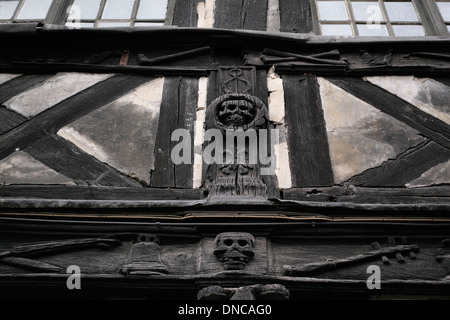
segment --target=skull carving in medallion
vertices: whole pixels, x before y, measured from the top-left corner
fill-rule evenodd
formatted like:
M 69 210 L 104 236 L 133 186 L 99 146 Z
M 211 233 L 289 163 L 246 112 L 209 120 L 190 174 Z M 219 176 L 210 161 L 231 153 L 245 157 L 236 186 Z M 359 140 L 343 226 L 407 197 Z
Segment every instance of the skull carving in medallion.
M 222 263 L 226 270 L 242 270 L 255 254 L 254 249 L 255 240 L 252 234 L 240 232 L 225 232 L 216 236 L 214 254 Z
M 219 108 L 217 117 L 221 123 L 227 126 L 240 127 L 248 124 L 253 121 L 256 115 L 256 110 L 252 103 L 245 100 L 229 100 L 223 102 Z
M 227 129 L 241 129 L 246 130 L 250 128 L 257 129 L 266 127 L 266 123 L 268 112 L 267 108 L 259 98 L 245 94 L 226 94 L 215 99 L 208 107 L 206 113 L 207 129 L 217 128 L 223 132 Z

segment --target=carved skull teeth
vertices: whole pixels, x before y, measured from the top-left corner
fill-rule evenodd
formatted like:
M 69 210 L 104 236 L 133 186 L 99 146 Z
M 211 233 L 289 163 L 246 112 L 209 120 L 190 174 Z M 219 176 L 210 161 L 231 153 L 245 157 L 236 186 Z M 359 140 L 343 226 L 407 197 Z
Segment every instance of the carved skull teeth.
M 222 264 L 223 263 L 225 269 L 230 270 L 242 270 L 254 255 L 254 239 L 252 235 L 247 233 L 228 232 L 220 234 L 216 237 L 215 243 L 216 247 L 214 253 Z

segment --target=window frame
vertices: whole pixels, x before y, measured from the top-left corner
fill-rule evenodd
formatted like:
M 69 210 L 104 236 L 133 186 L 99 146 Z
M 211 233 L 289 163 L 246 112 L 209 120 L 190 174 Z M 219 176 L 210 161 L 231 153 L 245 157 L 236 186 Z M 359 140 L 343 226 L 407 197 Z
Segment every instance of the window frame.
M 419 21 L 416 25 L 422 25 L 424 29 L 425 35 L 424 37 L 429 36 L 449 36 L 450 33 L 446 25 L 434 0 L 411 0 L 419 16 Z M 311 11 L 313 22 L 313 30 L 316 35 L 321 35 L 321 25 L 318 12 L 317 0 L 310 0 Z M 354 36 L 359 36 L 358 30 L 356 26 L 357 23 L 350 10 L 349 15 L 349 20 L 344 24 L 348 24 L 351 28 Z M 390 20 L 385 23 L 382 24 L 386 26 L 389 35 L 384 37 L 396 37 L 392 33 L 392 25 Z M 351 5 L 351 0 L 341 0 L 344 1 L 347 8 Z M 407 25 L 414 25 L 416 24 L 408 21 Z M 338 24 L 338 22 L 331 22 L 327 24 Z M 379 9 L 381 9 L 386 16 L 383 6 Z M 402 23 L 395 23 L 395 25 L 402 25 Z M 384 36 L 372 36 L 375 37 L 382 37 Z
M 75 0 L 53 0 L 48 11 L 45 19 L 41 20 L 17 20 L 17 16 L 24 0 L 19 0 L 19 4 L 14 13 L 11 19 L 7 19 L 14 24 L 19 23 L 42 22 L 47 24 L 62 25 L 66 24 L 69 14 L 69 9 Z M 172 25 L 174 12 L 175 2 L 177 0 L 168 0 L 166 17 L 164 21 L 164 26 L 168 26 Z M 135 0 L 133 7 L 132 16 L 129 20 L 133 27 L 135 22 L 154 22 L 157 20 L 147 19 L 136 19 L 138 8 L 139 0 Z M 96 19 L 88 20 L 91 22 L 95 22 L 95 28 L 100 21 L 101 23 L 100 15 L 100 10 Z M 122 22 L 126 20 L 114 19 L 107 19 L 108 22 Z M 101 6 L 105 6 L 106 0 L 101 0 Z M 5 23 L 6 19 L 0 21 Z

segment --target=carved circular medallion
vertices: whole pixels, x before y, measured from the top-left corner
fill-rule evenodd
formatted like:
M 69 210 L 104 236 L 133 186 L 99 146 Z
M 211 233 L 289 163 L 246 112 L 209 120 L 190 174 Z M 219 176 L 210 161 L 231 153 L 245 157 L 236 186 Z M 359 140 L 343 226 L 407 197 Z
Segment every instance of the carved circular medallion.
M 241 129 L 245 130 L 251 128 L 256 129 L 264 127 L 266 125 L 267 113 L 268 113 L 267 108 L 263 102 L 257 97 L 245 94 L 226 94 L 214 100 L 207 109 L 206 117 L 208 129 L 215 128 L 222 131 L 228 129 Z

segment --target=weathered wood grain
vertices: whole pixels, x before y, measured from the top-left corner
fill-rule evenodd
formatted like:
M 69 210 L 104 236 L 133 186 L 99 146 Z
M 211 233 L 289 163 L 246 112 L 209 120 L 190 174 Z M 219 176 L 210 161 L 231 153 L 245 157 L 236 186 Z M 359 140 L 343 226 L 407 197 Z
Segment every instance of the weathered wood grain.
M 267 0 L 228 0 L 226 1 L 216 1 L 215 5 L 214 20 L 214 28 L 234 29 L 255 30 L 266 31 L 267 15 Z
M 413 148 L 408 150 L 395 159 L 391 159 L 385 162 L 379 167 L 369 169 L 362 173 L 351 178 L 348 183 L 359 186 L 382 187 L 403 187 L 407 183 L 421 176 L 424 172 L 438 164 L 450 160 L 450 150 L 434 142 L 426 141 Z
M 5 257 L 0 259 L 0 264 L 6 264 L 14 266 L 33 271 L 44 273 L 58 273 L 61 271 L 60 267 L 51 264 L 29 259 L 17 257 Z
M 429 139 L 440 144 L 446 148 L 450 148 L 450 126 L 438 119 L 424 112 L 402 99 L 381 88 L 359 78 L 343 78 L 327 77 L 326 79 L 353 95 L 375 107 L 381 111 L 386 113 L 403 122 L 417 130 Z
M 370 203 L 389 203 L 393 204 L 408 203 L 425 203 L 429 202 L 442 203 L 446 203 L 450 202 L 450 191 L 448 186 L 437 186 L 414 188 L 391 188 L 369 187 L 362 187 L 350 185 L 351 186 L 337 186 L 321 188 L 294 188 L 283 190 L 283 198 L 287 200 L 312 201 L 335 202 Z
M 286 75 L 282 77 L 285 95 L 286 121 L 289 133 L 288 142 L 290 153 L 290 164 L 292 179 L 293 187 L 312 186 L 330 186 L 334 184 L 328 142 L 325 125 L 318 84 L 316 76 L 306 75 Z
M 190 134 L 191 139 L 190 144 L 192 146 L 191 153 L 191 164 L 184 164 L 176 165 L 175 170 L 175 186 L 178 188 L 192 188 L 193 184 L 193 177 L 194 133 L 197 107 L 198 105 L 198 90 L 199 84 L 198 79 L 184 77 L 182 82 L 180 83 L 179 92 L 178 117 L 178 127 L 187 130 Z
M 122 174 L 115 169 L 98 160 L 94 157 L 86 153 L 70 142 L 56 135 L 48 135 L 37 141 L 22 151 L 27 153 L 47 166 L 80 184 L 84 184 L 123 187 L 143 187 L 140 183 Z
M 279 0 L 280 16 L 280 31 L 282 32 L 305 33 L 309 33 L 313 31 L 313 24 L 311 10 L 309 0 L 300 0 L 296 1 L 286 0 Z
M 106 200 L 128 200 L 132 201 L 145 200 L 197 200 L 203 198 L 203 189 L 179 189 L 145 188 L 116 187 L 94 186 L 56 186 L 50 185 L 46 186 L 42 185 L 11 185 L 3 187 L 0 194 L 5 198 L 23 198 L 46 199 L 60 199 L 81 200 L 85 199 Z
M 61 102 L 49 109 L 37 115 L 30 120 L 0 136 L 0 159 L 4 158 L 18 148 L 25 149 L 37 140 L 45 136 L 49 133 L 54 133 L 62 127 L 85 115 L 94 110 L 111 102 L 149 80 L 147 77 L 130 75 L 126 76 L 119 75 L 97 84 L 88 89 Z
M 186 66 L 182 67 L 178 66 L 147 66 L 125 65 L 103 65 L 80 63 L 47 63 L 21 62 L 8 65 L 0 66 L 0 72 L 29 72 L 37 75 L 42 74 L 46 74 L 49 72 L 75 72 L 98 73 L 114 73 L 152 76 L 171 75 L 201 76 L 205 76 L 211 68 L 211 66 L 207 67 L 190 67 Z
M 4 103 L 11 98 L 19 94 L 52 77 L 52 74 L 41 74 L 39 75 L 24 75 L 13 79 L 1 85 L 0 86 L 0 103 Z
M 450 87 L 450 78 L 435 77 L 434 79 L 433 77 L 433 79 L 442 83 Z
M 188 58 L 199 54 L 209 52 L 211 47 L 207 46 L 206 47 L 202 47 L 190 50 L 180 52 L 161 56 L 160 57 L 150 58 L 145 57 L 145 55 L 138 55 L 138 60 L 141 65 L 150 65 L 165 62 L 173 62 L 173 60 L 175 60 L 184 58 Z
M 171 140 L 172 133 L 177 129 L 184 129 L 188 130 L 191 136 L 191 146 L 193 146 L 194 126 L 198 95 L 198 79 L 192 78 L 170 77 L 166 77 L 163 96 L 161 106 L 159 123 L 155 146 L 155 160 L 154 169 L 151 174 L 150 185 L 153 187 L 192 187 L 193 181 L 193 149 L 191 152 L 192 159 L 190 164 L 185 164 L 175 165 L 171 158 L 171 154 L 172 150 L 179 142 Z
M 172 25 L 180 27 L 197 27 L 197 6 L 198 0 L 177 0 L 175 4 L 173 20 Z
M 304 276 L 318 273 L 344 267 L 348 265 L 352 265 L 368 261 L 379 259 L 386 255 L 401 253 L 408 253 L 412 251 L 419 251 L 419 245 L 400 245 L 386 248 L 381 248 L 369 251 L 365 253 L 334 260 L 322 262 L 316 262 L 298 266 L 292 266 L 286 265 L 283 267 L 285 275 L 294 276 Z
M 2 106 L 0 106 L 0 135 L 1 135 L 10 130 L 27 121 L 27 119 L 21 115 L 20 115 L 13 111 L 11 111 Z
M 107 165 L 81 150 L 76 146 L 57 135 L 48 135 L 27 147 L 24 151 L 50 168 L 82 184 L 88 183 L 94 185 L 128 186 L 141 187 L 139 183 L 134 180 L 123 175 L 113 168 Z M 3 116 L 3 120 L 0 124 L 0 135 L 27 121 L 25 117 L 1 107 L 0 110 L 0 115 Z

